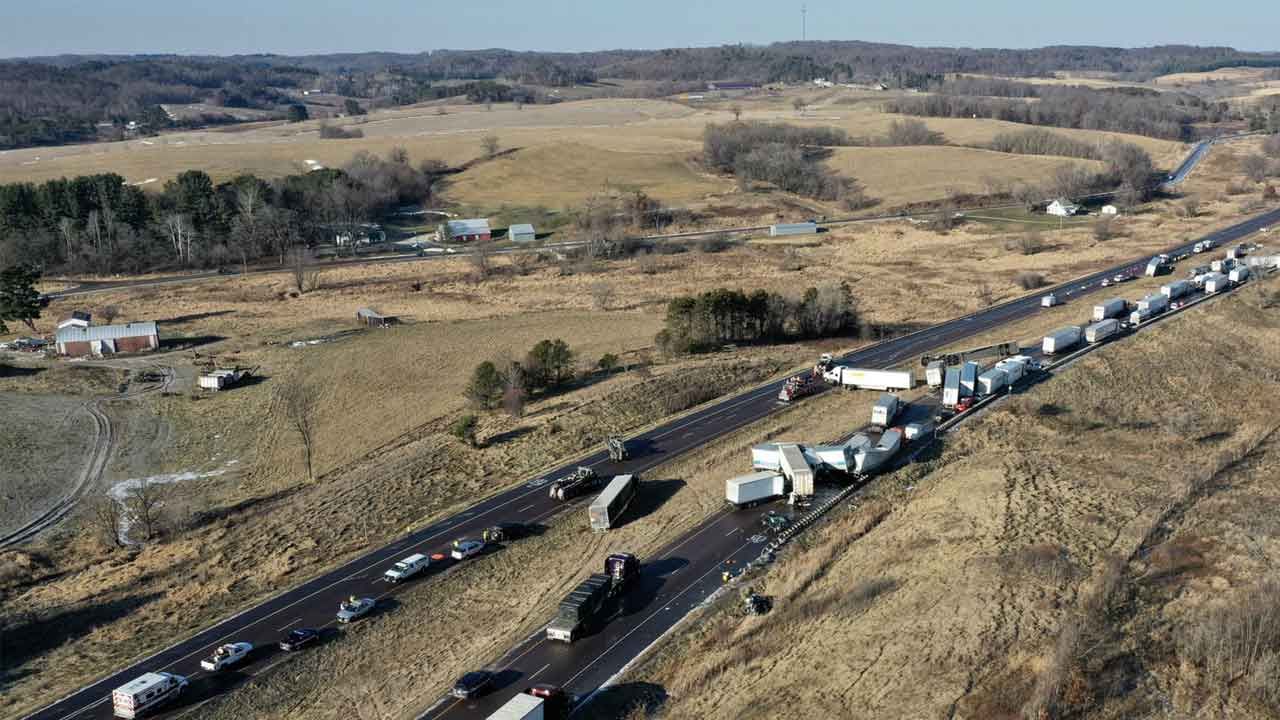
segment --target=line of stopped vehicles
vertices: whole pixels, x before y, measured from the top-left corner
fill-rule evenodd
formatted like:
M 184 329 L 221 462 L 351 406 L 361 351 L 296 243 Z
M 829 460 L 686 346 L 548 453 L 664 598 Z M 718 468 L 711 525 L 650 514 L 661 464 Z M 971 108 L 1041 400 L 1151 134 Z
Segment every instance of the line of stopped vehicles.
M 919 403 L 923 416 L 895 393 L 917 388 L 917 374 L 909 369 L 856 368 L 838 364 L 831 355 L 823 355 L 813 368 L 785 380 L 776 399 L 787 404 L 833 386 L 883 392 L 872 408 L 869 426 L 837 443 L 770 442 L 751 447 L 751 472 L 725 481 L 725 501 L 737 509 L 785 499 L 788 505 L 807 507 L 820 483 L 846 486 L 887 469 L 905 446 L 930 442 L 940 427 L 972 410 L 977 403 L 1011 389 L 1042 371 L 1041 360 L 1114 339 L 1201 295 L 1220 293 L 1248 281 L 1251 270 L 1241 259 L 1257 245 L 1231 247 L 1224 257 L 1190 269 L 1186 279 L 1164 283 L 1159 292 L 1133 302 L 1115 297 L 1093 305 L 1089 324 L 1063 326 L 1044 336 L 1038 347 L 1025 353 L 1018 342 L 1001 342 L 968 350 L 921 357 L 925 384 L 932 390 Z M 559 604 L 545 631 L 547 639 L 569 644 L 604 625 L 618 610 L 620 599 L 637 583 L 642 565 L 635 553 L 619 552 L 606 556 L 601 571 L 580 582 Z M 637 473 L 605 477 L 584 466 L 548 484 L 549 497 L 565 503 L 595 492 L 586 510 L 591 530 L 601 533 L 615 527 L 643 486 Z M 383 580 L 392 584 L 410 581 L 436 562 L 467 562 L 491 546 L 525 536 L 531 528 L 520 523 L 502 523 L 486 529 L 480 537 L 455 539 L 447 553 L 412 554 L 385 570 Z M 189 686 L 189 678 L 169 672 L 148 672 L 112 691 L 114 715 L 124 718 L 140 717 L 174 700 Z M 575 700 L 563 688 L 537 684 L 518 694 L 488 717 L 492 720 L 537 720 L 567 717 Z M 239 665 L 256 652 L 253 643 L 231 642 L 220 645 L 201 664 L 202 671 L 217 673 Z M 459 677 L 450 694 L 468 700 L 491 690 L 496 675 L 489 670 L 476 670 Z M 344 625 L 368 616 L 377 606 L 377 598 L 352 596 L 341 601 L 334 620 Z M 289 630 L 276 645 L 283 652 L 299 651 L 321 639 L 321 629 L 305 627 Z M 1176 262 L 1214 247 L 1206 240 L 1185 255 L 1152 257 L 1144 269 L 1147 277 L 1171 273 Z M 612 462 L 630 460 L 631 450 L 624 439 L 610 436 L 604 443 Z M 772 510 L 761 518 L 765 532 L 784 533 L 792 522 L 786 515 Z M 769 611 L 771 600 L 749 591 L 743 594 L 744 609 L 753 615 Z M 1122 274 L 1101 281 L 1104 288 L 1133 279 L 1134 275 Z M 1048 308 L 1063 304 L 1057 294 L 1044 295 L 1040 306 Z

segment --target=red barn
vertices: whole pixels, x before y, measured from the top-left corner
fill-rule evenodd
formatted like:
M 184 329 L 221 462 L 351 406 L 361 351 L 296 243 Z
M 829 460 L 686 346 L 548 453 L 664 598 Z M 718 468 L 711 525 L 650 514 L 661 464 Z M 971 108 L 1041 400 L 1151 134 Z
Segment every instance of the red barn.
M 69 325 L 58 329 L 56 336 L 57 351 L 63 355 L 73 356 L 102 355 L 117 353 L 130 353 L 154 350 L 160 347 L 156 322 L 141 322 L 120 325 L 88 326 Z

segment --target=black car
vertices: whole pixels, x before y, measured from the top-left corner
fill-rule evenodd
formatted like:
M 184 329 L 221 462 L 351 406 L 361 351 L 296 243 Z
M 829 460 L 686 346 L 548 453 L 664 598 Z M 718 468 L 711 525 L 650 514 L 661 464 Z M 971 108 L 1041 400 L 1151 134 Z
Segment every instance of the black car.
M 488 690 L 493 681 L 494 676 L 492 672 L 481 670 L 466 673 L 456 682 L 451 691 L 452 696 L 463 699 L 468 699 L 476 697 Z
M 310 628 L 298 628 L 291 631 L 278 643 L 278 647 L 283 651 L 289 652 L 299 650 L 319 639 L 320 635 L 316 629 Z

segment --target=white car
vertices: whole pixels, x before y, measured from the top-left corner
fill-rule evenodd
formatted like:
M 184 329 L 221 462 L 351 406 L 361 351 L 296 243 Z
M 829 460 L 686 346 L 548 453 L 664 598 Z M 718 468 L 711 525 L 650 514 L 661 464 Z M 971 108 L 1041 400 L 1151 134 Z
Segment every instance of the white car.
M 1103 278 L 1100 283 L 1101 287 L 1109 287 L 1112 283 L 1111 278 Z
M 375 599 L 371 597 L 367 597 L 357 598 L 353 596 L 347 600 L 341 603 L 337 615 L 337 620 L 342 623 L 347 623 L 366 615 L 372 610 L 376 603 Z
M 240 662 L 246 658 L 253 648 L 253 644 L 246 642 L 236 642 L 220 645 L 214 652 L 212 656 L 201 661 L 201 667 L 206 671 L 215 672 Z
M 461 561 L 474 556 L 480 553 L 484 549 L 485 545 L 484 541 L 473 539 L 462 539 L 454 542 L 451 555 L 453 559 Z

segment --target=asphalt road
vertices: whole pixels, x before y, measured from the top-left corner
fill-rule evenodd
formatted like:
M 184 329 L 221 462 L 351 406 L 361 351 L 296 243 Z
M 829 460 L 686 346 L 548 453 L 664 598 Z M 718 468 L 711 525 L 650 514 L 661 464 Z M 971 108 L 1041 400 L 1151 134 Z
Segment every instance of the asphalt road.
M 721 401 L 631 438 L 635 456 L 627 462 L 613 464 L 602 450 L 484 500 L 465 511 L 370 552 L 223 621 L 163 651 L 109 675 L 29 717 L 40 720 L 111 717 L 110 691 L 146 671 L 164 670 L 190 676 L 193 685 L 169 715 L 241 681 L 280 660 L 273 644 L 292 627 L 320 627 L 331 641 L 339 636 L 334 617 L 339 601 L 351 595 L 386 598 L 396 590 L 381 580 L 381 573 L 396 560 L 416 552 L 445 553 L 454 538 L 478 535 L 484 528 L 500 522 L 538 523 L 565 508 L 549 498 L 545 484 L 585 464 L 603 475 L 642 472 L 776 411 L 780 380 Z M 569 646 L 543 647 L 522 657 L 519 676 L 506 686 L 508 696 L 530 681 L 560 681 L 579 694 L 589 693 L 683 614 L 680 610 L 701 601 L 719 582 L 718 571 L 726 561 L 756 556 L 757 520 L 749 513 L 718 513 L 688 537 L 676 541 L 669 551 L 649 559 L 639 598 L 645 600 L 601 633 Z M 889 367 L 931 349 L 937 349 L 1037 312 L 1040 298 L 1032 295 L 859 350 L 840 359 L 843 364 L 866 367 Z M 235 672 L 212 676 L 199 670 L 199 661 L 221 642 L 250 641 L 260 648 Z M 1099 289 L 1101 280 L 1120 272 L 1141 272 L 1146 256 L 1049 290 L 1067 301 Z M 1223 246 L 1280 221 L 1278 209 L 1206 236 Z M 435 564 L 416 583 L 448 571 L 453 563 L 449 559 Z M 468 704 L 444 705 L 436 713 L 470 711 Z M 1188 251 L 1194 241 L 1167 250 L 1172 254 Z M 572 512 L 582 513 L 582 500 L 572 504 Z M 524 667 L 537 658 L 547 667 Z M 496 692 L 485 703 L 502 699 L 504 692 Z

